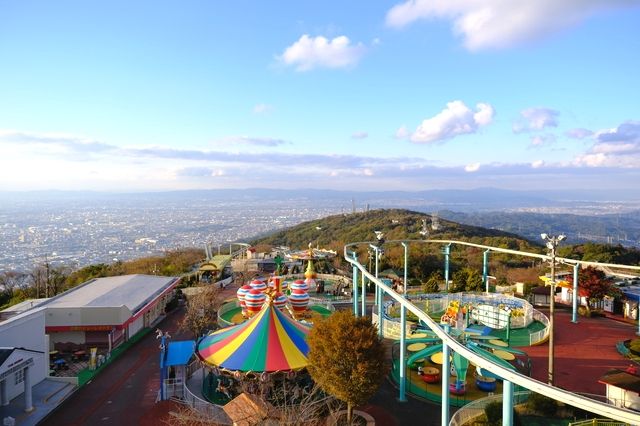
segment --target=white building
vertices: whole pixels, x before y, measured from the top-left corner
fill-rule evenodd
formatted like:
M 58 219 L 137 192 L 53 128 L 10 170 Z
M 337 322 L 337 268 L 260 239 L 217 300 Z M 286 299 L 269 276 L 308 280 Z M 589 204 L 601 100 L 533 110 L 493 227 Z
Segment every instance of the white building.
M 48 343 L 44 332 L 45 324 L 45 312 L 43 308 L 36 308 L 11 317 L 11 318 L 0 322 L 0 405 L 4 406 L 8 405 L 10 401 L 24 392 L 25 396 L 25 411 L 33 410 L 32 387 L 44 380 L 48 369 Z
M 50 350 L 68 350 L 67 345 L 113 347 L 120 343 L 129 339 L 145 327 L 153 326 L 164 312 L 167 304 L 173 297 L 174 289 L 179 283 L 180 278 L 146 275 L 126 275 L 93 279 L 52 298 L 41 305 L 46 309 L 45 324 L 46 333 L 50 336 Z

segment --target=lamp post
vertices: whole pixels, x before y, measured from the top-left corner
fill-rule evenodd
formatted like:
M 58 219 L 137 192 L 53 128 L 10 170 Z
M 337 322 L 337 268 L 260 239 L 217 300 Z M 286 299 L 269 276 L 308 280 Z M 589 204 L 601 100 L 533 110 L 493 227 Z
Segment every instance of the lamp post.
M 566 236 L 562 234 L 555 236 L 551 236 L 543 232 L 540 237 L 545 241 L 546 246 L 549 250 L 549 254 L 551 258 L 551 269 L 550 292 L 551 300 L 550 298 L 549 321 L 549 349 L 548 372 L 548 381 L 549 385 L 553 385 L 554 379 L 554 320 L 555 298 L 555 263 L 556 251 L 558 244 L 566 238 Z

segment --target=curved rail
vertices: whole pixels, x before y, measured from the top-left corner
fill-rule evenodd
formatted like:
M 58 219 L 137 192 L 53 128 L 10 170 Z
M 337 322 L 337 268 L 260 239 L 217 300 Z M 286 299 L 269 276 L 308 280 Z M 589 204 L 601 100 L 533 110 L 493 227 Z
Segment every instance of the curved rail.
M 636 412 L 593 400 L 559 388 L 548 385 L 544 383 L 503 367 L 484 358 L 462 344 L 443 330 L 437 323 L 416 306 L 374 276 L 357 260 L 349 256 L 350 248 L 365 244 L 375 244 L 375 242 L 366 241 L 347 244 L 344 248 L 344 259 L 354 267 L 358 268 L 364 276 L 380 288 L 390 297 L 410 311 L 426 324 L 437 336 L 453 350 L 474 364 L 495 374 L 508 381 L 567 404 L 607 417 L 633 424 L 640 424 L 640 414 Z M 551 259 L 550 256 L 517 251 L 452 240 L 393 240 L 385 243 L 396 242 L 403 243 L 418 242 L 423 243 L 458 244 L 487 249 L 494 251 L 544 259 Z M 598 264 L 594 262 L 583 262 L 571 259 L 555 258 L 559 261 L 565 259 L 568 263 L 593 264 L 600 266 L 608 266 L 611 264 Z M 636 267 L 626 266 L 626 269 L 640 270 L 640 266 Z M 618 268 L 624 265 L 611 265 Z

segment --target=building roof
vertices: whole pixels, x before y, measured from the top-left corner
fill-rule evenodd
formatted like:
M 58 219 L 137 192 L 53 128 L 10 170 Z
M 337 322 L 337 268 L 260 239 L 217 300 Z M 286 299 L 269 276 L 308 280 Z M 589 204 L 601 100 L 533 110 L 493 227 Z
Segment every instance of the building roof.
M 613 386 L 630 391 L 632 391 L 640 394 L 640 377 L 625 371 L 620 371 L 616 370 L 600 378 L 599 383 L 601 383 Z
M 169 342 L 168 347 L 166 359 L 164 365 L 169 366 L 184 365 L 188 364 L 189 359 L 193 356 L 195 348 L 195 340 L 189 340 L 187 341 L 181 341 Z
M 262 422 L 270 416 L 276 416 L 276 410 L 272 405 L 256 396 L 245 393 L 242 393 L 223 406 L 223 409 L 232 421 L 234 425 L 243 426 L 248 426 L 257 424 Z M 275 421 L 271 424 L 278 424 Z
M 168 289 L 177 284 L 180 278 L 136 274 L 93 279 L 52 298 L 44 305 L 48 308 L 106 307 L 115 307 L 126 306 L 131 312 L 135 313 Z

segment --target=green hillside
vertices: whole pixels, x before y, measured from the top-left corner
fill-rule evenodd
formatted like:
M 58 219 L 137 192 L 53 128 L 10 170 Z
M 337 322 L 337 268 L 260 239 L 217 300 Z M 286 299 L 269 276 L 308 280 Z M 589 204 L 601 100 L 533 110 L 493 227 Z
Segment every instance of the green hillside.
M 453 239 L 493 246 L 533 252 L 542 252 L 543 248 L 513 234 L 501 231 L 466 225 L 439 219 L 439 230 L 432 229 L 432 216 L 422 213 L 398 209 L 382 210 L 332 216 L 303 223 L 254 240 L 252 244 L 259 246 L 287 246 L 293 249 L 304 249 L 308 244 L 338 251 L 338 256 L 334 264 L 338 269 L 346 266 L 342 258 L 343 248 L 346 243 L 376 240 L 374 231 L 383 231 L 386 241 L 408 239 L 424 239 L 420 232 L 426 219 L 428 239 Z M 441 247 L 437 244 L 423 245 L 413 244 L 410 251 L 411 276 L 420 279 L 425 279 L 434 271 L 442 269 Z M 481 268 L 482 256 L 482 249 L 456 247 L 452 252 L 452 271 L 467 267 Z M 401 270 L 403 263 L 403 251 L 399 245 L 387 244 L 381 267 Z M 503 254 L 492 254 L 491 261 L 494 267 L 519 267 L 528 266 L 531 262 L 525 259 Z M 363 245 L 358 252 L 361 261 L 367 261 L 367 246 Z
M 440 230 L 432 230 L 432 217 L 428 214 L 398 209 L 380 209 L 366 212 L 342 215 L 336 215 L 303 223 L 257 239 L 251 242 L 256 245 L 265 244 L 276 246 L 283 245 L 295 248 L 304 248 L 310 243 L 341 250 L 345 243 L 375 240 L 374 230 L 384 232 L 386 240 L 407 239 L 425 239 L 420 233 L 425 218 L 430 239 L 458 239 L 482 244 L 486 244 L 517 249 L 531 249 L 538 252 L 539 247 L 524 239 L 514 234 L 492 229 L 460 224 L 446 220 L 439 219 Z

